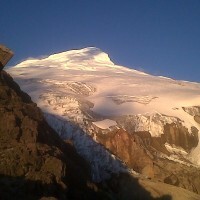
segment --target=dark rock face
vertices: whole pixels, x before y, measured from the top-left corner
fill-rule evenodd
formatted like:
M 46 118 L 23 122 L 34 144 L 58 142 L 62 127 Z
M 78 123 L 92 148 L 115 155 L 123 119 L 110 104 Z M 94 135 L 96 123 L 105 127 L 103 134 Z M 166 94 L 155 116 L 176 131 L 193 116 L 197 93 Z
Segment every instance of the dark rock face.
M 190 115 L 194 117 L 194 120 L 198 123 L 200 123 L 200 106 L 194 106 L 192 107 L 182 107 L 182 109 Z
M 0 72 L 3 68 L 12 57 L 14 55 L 12 51 L 3 45 L 0 45 Z
M 198 131 L 194 126 L 192 129 L 192 133 L 190 134 L 186 128 L 181 125 L 177 124 L 166 124 L 164 128 L 164 133 L 162 136 L 163 141 L 164 143 L 167 142 L 167 143 L 176 145 L 177 147 L 181 147 L 187 151 L 190 152 L 192 148 L 196 147 L 197 146 L 199 141 L 198 136 Z
M 119 158 L 125 162 L 127 166 L 131 168 L 140 173 L 149 177 L 153 177 L 154 176 L 153 169 L 153 163 L 150 157 L 147 153 L 145 149 L 139 144 L 143 141 L 141 141 L 140 138 L 135 135 L 131 135 L 129 134 L 125 131 L 121 129 L 112 132 L 108 134 L 98 136 L 98 141 L 104 145 L 107 148 L 114 154 L 118 156 Z
M 48 125 L 44 119 L 41 111 L 37 108 L 36 104 L 32 102 L 29 96 L 21 91 L 19 87 L 8 74 L 2 71 L 3 79 L 0 79 L 0 199 L 29 199 L 38 199 L 42 197 L 49 197 L 61 199 L 66 199 L 69 197 L 75 199 L 86 199 L 95 198 L 96 194 L 95 189 L 96 186 L 92 183 L 90 183 L 89 168 L 87 164 L 76 152 L 72 145 L 61 140 L 58 136 Z
M 182 109 L 190 115 L 192 116 L 199 115 L 200 115 L 200 106 L 194 106 L 190 107 L 182 107 Z
M 200 124 L 200 116 L 199 115 L 195 115 L 194 118 L 195 121 Z
M 178 186 L 179 185 L 179 181 L 177 177 L 172 173 L 172 174 L 164 179 L 164 182 L 168 184 Z

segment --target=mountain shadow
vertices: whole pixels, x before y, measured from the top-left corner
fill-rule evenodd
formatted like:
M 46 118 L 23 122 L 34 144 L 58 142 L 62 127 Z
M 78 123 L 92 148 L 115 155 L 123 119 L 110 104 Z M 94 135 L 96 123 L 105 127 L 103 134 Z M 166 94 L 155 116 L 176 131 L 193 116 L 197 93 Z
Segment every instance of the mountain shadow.
M 21 200 L 32 200 L 47 199 L 52 200 L 56 199 L 61 200 L 69 199 L 74 200 L 85 200 L 89 199 L 106 200 L 130 200 L 134 199 L 141 200 L 170 200 L 172 199 L 170 195 L 163 195 L 162 197 L 154 198 L 143 188 L 139 185 L 136 179 L 134 179 L 126 174 L 126 188 L 121 189 L 119 182 L 112 183 L 111 185 L 103 186 L 102 185 L 96 186 L 96 191 L 92 190 L 92 189 L 87 191 L 75 190 L 71 188 L 65 190 L 62 186 L 55 183 L 44 183 L 39 180 L 32 181 L 34 180 L 28 180 L 24 177 L 15 177 L 0 175 L 0 200 L 8 200 L 12 199 Z M 110 180 L 111 183 L 114 180 Z M 127 181 L 129 183 L 127 186 Z

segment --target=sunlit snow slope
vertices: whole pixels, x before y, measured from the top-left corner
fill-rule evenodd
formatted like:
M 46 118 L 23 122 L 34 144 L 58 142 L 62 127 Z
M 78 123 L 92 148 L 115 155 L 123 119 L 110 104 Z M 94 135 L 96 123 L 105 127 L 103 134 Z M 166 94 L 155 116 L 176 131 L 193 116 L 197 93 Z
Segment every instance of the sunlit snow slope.
M 98 49 L 93 47 L 77 50 L 73 50 L 52 55 L 43 59 L 35 59 L 27 60 L 7 70 L 19 84 L 23 90 L 25 90 L 45 113 L 55 116 L 59 116 L 60 120 L 65 120 L 78 124 L 86 131 L 90 132 L 91 127 L 95 126 L 101 129 L 107 129 L 113 126 L 117 126 L 116 117 L 127 115 L 134 115 L 138 117 L 138 124 L 135 128 L 135 131 L 149 131 L 153 137 L 159 137 L 163 132 L 163 128 L 165 124 L 179 121 L 184 126 L 191 132 L 191 127 L 195 127 L 200 131 L 200 125 L 194 120 L 194 116 L 185 110 L 188 108 L 195 109 L 195 106 L 200 106 L 200 84 L 183 81 L 179 81 L 168 78 L 154 76 L 121 66 L 115 65 L 109 58 L 107 54 Z M 195 164 L 200 164 L 200 144 L 196 148 L 187 155 Z M 155 116 L 160 116 L 161 121 L 155 120 Z M 173 148 L 166 144 L 168 148 Z

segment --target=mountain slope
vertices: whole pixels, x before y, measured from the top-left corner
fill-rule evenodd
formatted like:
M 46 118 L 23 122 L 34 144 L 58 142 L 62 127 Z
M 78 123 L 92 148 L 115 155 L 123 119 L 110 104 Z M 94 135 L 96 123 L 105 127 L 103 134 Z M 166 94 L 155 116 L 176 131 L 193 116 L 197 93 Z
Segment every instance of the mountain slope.
M 23 89 L 27 92 L 43 111 L 46 119 L 52 128 L 58 132 L 63 139 L 72 139 L 78 152 L 88 160 L 92 168 L 93 180 L 97 181 L 101 181 L 109 178 L 112 173 L 128 171 L 134 170 L 146 176 L 200 193 L 199 182 L 197 175 L 199 174 L 200 156 L 200 146 L 199 142 L 200 128 L 199 120 L 200 112 L 200 84 L 183 81 L 179 81 L 163 77 L 157 77 L 121 66 L 115 65 L 109 58 L 107 54 L 94 47 L 91 47 L 79 50 L 74 50 L 55 54 L 43 59 L 34 59 L 25 61 L 8 70 Z M 133 156 L 139 147 L 140 149 L 140 154 L 143 159 Z M 179 169 L 173 173 L 172 168 L 176 166 Z M 118 135 L 122 138 L 118 143 L 117 139 Z M 186 171 L 185 177 L 181 175 Z M 111 136 L 116 137 L 115 141 Z M 132 150 L 127 149 L 130 146 Z

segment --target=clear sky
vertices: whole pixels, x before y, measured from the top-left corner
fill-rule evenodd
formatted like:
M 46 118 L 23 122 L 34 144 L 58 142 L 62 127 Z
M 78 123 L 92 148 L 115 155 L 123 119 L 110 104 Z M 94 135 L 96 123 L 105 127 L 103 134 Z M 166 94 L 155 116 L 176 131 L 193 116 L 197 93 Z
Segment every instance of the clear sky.
M 11 48 L 15 52 L 15 56 L 9 64 L 15 64 L 29 57 L 38 57 L 72 49 L 77 49 L 90 46 L 98 47 L 108 54 L 114 63 L 141 70 L 154 75 L 162 75 L 177 79 L 187 80 L 200 82 L 200 0 L 0 0 L 1 11 L 0 14 L 0 43 L 4 44 Z

